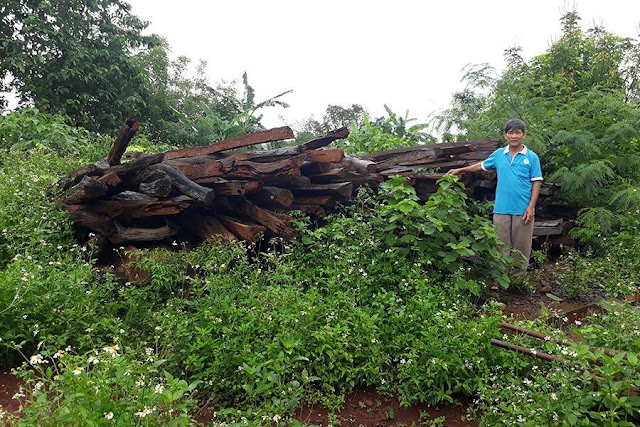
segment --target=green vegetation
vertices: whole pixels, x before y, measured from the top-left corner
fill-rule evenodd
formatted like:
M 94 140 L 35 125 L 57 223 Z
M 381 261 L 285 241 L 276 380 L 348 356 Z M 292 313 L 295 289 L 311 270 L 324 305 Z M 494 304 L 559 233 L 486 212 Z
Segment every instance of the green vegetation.
M 640 399 L 629 390 L 639 387 L 640 313 L 637 308 L 619 302 L 573 326 L 583 340 L 578 344 L 566 340 L 567 320 L 546 309 L 538 320 L 522 324 L 549 335 L 548 341 L 513 335 L 509 341 L 567 359 L 567 364 L 547 364 L 490 346 L 490 339 L 500 337 L 501 306 L 487 301 L 487 288 L 496 281 L 509 287 L 508 266 L 484 205 L 469 202 L 457 178 L 445 177 L 433 197 L 422 205 L 401 177 L 387 181 L 377 194 L 367 190 L 315 228 L 303 214 L 296 218 L 301 237 L 291 242 L 265 242 L 264 248 L 211 241 L 186 252 L 178 241 L 169 248 L 137 251 L 135 264 L 149 274 L 150 282 L 144 286 L 122 281 L 108 271 L 96 268 L 89 236 L 78 235 L 57 202 L 55 184 L 64 173 L 107 155 L 110 139 L 73 125 L 81 123 L 97 130 L 121 121 L 86 108 L 82 114 L 43 98 L 32 81 L 21 95 L 37 98 L 36 106 L 0 118 L 0 369 L 14 369 L 24 382 L 16 397 L 23 406 L 18 418 L 0 411 L 1 422 L 10 425 L 194 425 L 205 404 L 214 411 L 214 424 L 299 425 L 291 416 L 302 403 L 319 403 L 336 412 L 344 403 L 344 395 L 364 385 L 398 396 L 403 405 L 452 402 L 460 395 L 472 396 L 481 425 L 636 425 L 640 419 Z M 515 60 L 486 94 L 458 98 L 447 119 L 464 138 L 499 135 L 498 124 L 514 114 L 513 104 L 528 114 L 532 140 L 567 191 L 564 196 L 587 206 L 575 235 L 592 244 L 583 252 L 567 251 L 549 269 L 568 297 L 580 297 L 596 289 L 606 296 L 621 297 L 638 289 L 640 248 L 634 191 L 638 183 L 637 87 L 628 84 L 635 69 L 632 62 L 618 74 L 612 73 L 637 46 L 634 40 L 621 40 L 604 32 L 581 33 L 572 14 L 564 17 L 565 36 L 529 65 Z M 260 128 L 258 109 L 278 103 L 281 95 L 258 103 L 245 75 L 242 96 L 225 85 L 213 89 L 200 74 L 185 78 L 188 59 L 169 61 L 161 41 L 145 50 L 122 58 L 164 82 L 145 95 L 159 102 L 145 134 L 137 135 L 134 150 L 154 152 L 169 149 L 157 140 L 196 143 Z M 387 109 L 388 116 L 372 120 L 355 104 L 349 110 L 331 105 L 323 123 L 309 124 L 310 133 L 349 121 L 352 131 L 348 140 L 339 142 L 349 153 L 360 154 L 433 141 L 420 125 Z M 27 15 L 26 2 L 15 1 L 5 19 L 37 20 L 38 14 Z M 126 13 L 125 3 L 95 2 L 89 5 Z M 134 32 L 144 26 L 134 19 L 120 24 Z M 42 13 L 55 14 L 49 2 L 41 2 Z M 530 276 L 515 285 L 531 289 Z M 623 157 L 614 147 L 614 143 L 627 147 Z M 610 67 L 600 74 L 595 64 Z M 608 353 L 595 347 L 619 349 Z M 541 254 L 535 264 L 546 264 Z

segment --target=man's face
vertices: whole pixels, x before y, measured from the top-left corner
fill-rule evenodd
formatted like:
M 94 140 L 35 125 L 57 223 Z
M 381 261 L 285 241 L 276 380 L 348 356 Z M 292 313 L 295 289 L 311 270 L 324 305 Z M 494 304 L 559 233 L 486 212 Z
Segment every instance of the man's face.
M 510 147 L 516 148 L 522 145 L 523 140 L 527 134 L 521 130 L 511 129 L 505 133 L 504 136 Z

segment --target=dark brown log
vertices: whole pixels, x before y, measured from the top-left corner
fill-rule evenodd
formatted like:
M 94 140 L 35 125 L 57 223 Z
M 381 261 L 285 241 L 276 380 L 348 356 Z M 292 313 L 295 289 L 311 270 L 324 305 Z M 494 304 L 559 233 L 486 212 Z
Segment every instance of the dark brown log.
M 461 154 L 455 156 L 457 159 L 471 161 L 471 164 L 477 162 L 485 160 L 490 156 L 491 152 L 489 151 L 472 151 L 474 152 L 470 152 Z
M 575 204 L 563 202 L 554 202 L 552 203 L 545 204 L 544 203 L 542 207 L 545 215 L 552 218 L 557 218 L 572 219 L 577 217 L 578 213 L 581 208 Z
M 344 199 L 348 198 L 352 195 L 353 186 L 349 181 L 344 183 L 324 184 L 312 184 L 302 187 L 291 189 L 295 197 L 300 196 L 310 196 L 329 195 Z
M 336 206 L 336 202 L 334 198 L 328 195 L 322 195 L 320 196 L 311 196 L 307 197 L 303 196 L 294 197 L 293 203 L 296 205 L 318 205 L 332 208 Z
M 225 215 L 219 215 L 218 218 L 226 228 L 241 240 L 251 243 L 258 241 L 266 230 L 265 227 L 254 223 L 241 220 Z
M 73 222 L 77 225 L 90 230 L 103 237 L 105 237 L 114 244 L 122 244 L 135 241 L 157 241 L 173 235 L 177 233 L 177 229 L 173 224 L 169 222 L 164 226 L 156 228 L 127 228 L 107 216 L 92 212 L 82 211 L 70 212 Z
M 357 173 L 351 172 L 347 172 L 345 179 L 352 183 L 355 189 L 356 188 L 363 185 L 367 185 L 372 188 L 377 188 L 384 180 L 383 176 L 371 174 L 363 175 Z
M 334 168 L 327 172 L 321 174 L 315 175 L 310 177 L 312 182 L 317 184 L 336 183 L 334 182 L 344 181 L 347 172 L 345 168 Z
M 313 150 L 305 152 L 305 160 L 315 162 L 338 163 L 344 158 L 344 151 L 339 149 L 323 149 L 321 150 Z
M 301 175 L 299 167 L 303 160 L 299 158 L 292 158 L 270 163 L 244 162 L 237 162 L 233 169 L 224 176 L 228 178 L 241 179 L 261 179 L 266 185 L 277 185 L 284 182 L 288 182 L 295 179 Z
M 471 182 L 474 187 L 478 187 L 488 189 L 492 189 L 496 187 L 496 181 L 494 180 L 489 180 L 475 179 Z
M 113 144 L 111 149 L 107 157 L 107 162 L 110 166 L 119 165 L 123 154 L 124 154 L 129 143 L 139 129 L 139 123 L 133 118 L 129 118 L 121 128 L 117 137 Z
M 166 197 L 171 193 L 172 187 L 171 180 L 168 178 L 160 178 L 150 182 L 146 182 L 140 183 L 139 187 L 139 191 L 144 194 L 151 197 L 161 198 Z
M 155 228 L 135 228 L 137 227 L 128 228 L 124 227 L 117 222 L 115 222 L 115 231 L 111 236 L 107 235 L 106 237 L 114 244 L 121 244 L 130 242 L 151 241 L 158 241 L 177 234 L 178 228 L 167 220 L 167 225 Z
M 180 196 L 166 200 L 97 200 L 90 204 L 78 205 L 73 205 L 80 210 L 89 211 L 124 220 L 153 216 L 157 216 L 176 215 L 188 208 L 193 204 L 194 200 L 186 196 Z
M 194 181 L 208 188 L 213 188 L 217 194 L 225 196 L 238 196 L 243 195 L 261 190 L 263 188 L 263 184 L 259 181 L 255 180 L 227 180 L 219 178 L 212 178 L 208 179 L 199 179 Z
M 142 193 L 127 190 L 120 193 L 116 194 L 111 197 L 112 200 L 127 201 L 152 201 L 156 199 Z
M 71 219 L 76 225 L 90 230 L 96 234 L 107 238 L 115 232 L 115 221 L 111 218 L 107 216 L 92 212 L 77 210 L 78 211 L 69 210 L 70 206 L 67 206 Z
M 449 156 L 456 155 L 469 152 L 477 150 L 473 144 L 467 143 L 463 143 L 458 145 L 452 146 L 444 146 L 439 144 L 435 144 L 436 154 L 439 157 Z
M 309 141 L 303 144 L 304 150 L 314 150 L 328 145 L 332 142 L 339 139 L 343 139 L 347 138 L 350 132 L 348 128 L 343 127 L 338 129 L 331 131 L 325 136 L 320 138 Z
M 240 161 L 235 164 L 241 166 L 249 166 L 262 175 L 275 174 L 286 171 L 293 168 L 298 168 L 302 165 L 304 160 L 300 157 L 295 157 L 281 160 L 269 163 L 263 163 L 247 161 Z
M 305 187 L 311 185 L 311 181 L 309 177 L 304 176 L 300 176 L 293 179 L 286 181 L 281 182 L 277 184 L 278 187 L 285 188 L 293 189 L 294 188 L 300 188 Z
M 504 141 L 500 140 L 477 140 L 473 141 L 445 143 L 405 147 L 374 153 L 362 156 L 362 159 L 370 160 L 379 163 L 392 159 L 396 159 L 403 158 L 402 162 L 407 161 L 411 161 L 413 153 L 415 159 L 422 158 L 431 158 L 452 156 L 458 159 L 474 159 L 478 158 L 482 160 L 489 156 L 492 151 L 504 145 Z
M 75 204 L 79 203 L 104 196 L 108 192 L 108 188 L 106 184 L 98 180 L 85 175 L 79 183 L 68 190 L 64 199 L 66 204 Z
M 553 183 L 543 182 L 540 189 L 540 195 L 543 196 L 549 196 L 553 195 L 556 191 L 560 189 L 559 185 Z
M 131 161 L 123 164 L 119 164 L 111 167 L 107 169 L 104 173 L 107 174 L 113 173 L 118 175 L 121 177 L 141 171 L 152 165 L 155 165 L 162 162 L 164 157 L 163 153 L 155 154 L 142 156 L 137 159 Z
M 247 185 L 248 181 L 229 181 L 224 180 L 204 185 L 214 189 L 216 194 L 222 196 L 241 196 L 247 194 Z
M 231 168 L 236 160 L 230 156 L 226 156 L 221 153 L 214 153 L 212 154 L 202 155 L 198 156 L 183 158 L 169 159 L 165 158 L 163 163 L 168 164 L 175 167 L 176 164 L 202 164 L 207 163 L 213 161 L 217 161 L 222 162 L 226 168 Z
M 321 162 L 323 163 L 317 162 L 310 162 L 306 161 L 300 166 L 301 174 L 308 176 L 315 175 L 327 172 L 331 169 L 332 166 L 331 163 Z
M 218 218 L 194 212 L 188 212 L 176 217 L 179 225 L 186 230 L 204 240 L 216 238 L 222 239 L 224 241 L 235 240 L 238 238 L 226 228 Z
M 296 146 L 286 147 L 270 150 L 250 151 L 231 154 L 229 157 L 237 161 L 250 161 L 262 163 L 274 162 L 288 158 L 295 157 L 301 154 L 305 151 L 301 145 Z
M 164 164 L 154 164 L 150 169 L 161 171 L 170 177 L 172 181 L 172 185 L 188 196 L 206 205 L 210 205 L 213 201 L 215 197 L 215 191 L 211 189 L 202 186 L 190 180 L 179 171 L 168 165 Z
M 105 170 L 109 167 L 105 160 L 98 162 L 85 165 L 68 174 L 67 176 L 56 183 L 56 187 L 63 191 L 68 189 L 80 182 L 81 179 L 85 176 L 99 176 L 103 174 Z
M 245 181 L 245 186 L 247 193 L 251 193 L 256 191 L 260 191 L 263 187 L 263 184 L 259 181 Z
M 172 159 L 199 156 L 252 145 L 294 138 L 293 132 L 289 127 L 285 126 L 251 134 L 233 138 L 214 143 L 206 147 L 201 147 L 187 148 L 179 150 L 170 151 L 166 153 L 166 159 Z
M 411 164 L 416 161 L 427 158 L 435 158 L 435 149 L 422 149 L 397 155 L 377 163 L 374 168 L 376 171 L 380 171 L 392 168 L 401 164 L 402 163 L 407 163 Z
M 249 196 L 251 201 L 258 204 L 273 205 L 287 207 L 291 205 L 294 199 L 293 194 L 290 190 L 271 186 L 266 186 L 261 191 L 253 193 Z
M 177 161 L 171 161 L 165 163 L 180 171 L 182 173 L 190 180 L 195 180 L 203 178 L 221 177 L 229 171 L 221 161 L 215 160 L 211 160 L 205 163 L 185 163 Z
M 275 186 L 280 187 L 287 187 L 287 184 L 295 181 L 302 176 L 298 167 L 283 171 L 276 174 L 270 175 L 265 175 L 261 176 L 261 179 L 265 185 Z
M 407 159 L 401 161 L 408 161 L 413 158 L 436 157 L 435 145 L 417 145 L 419 146 L 403 147 L 399 148 L 365 155 L 360 158 L 378 163 L 383 162 L 387 160 L 401 157 Z

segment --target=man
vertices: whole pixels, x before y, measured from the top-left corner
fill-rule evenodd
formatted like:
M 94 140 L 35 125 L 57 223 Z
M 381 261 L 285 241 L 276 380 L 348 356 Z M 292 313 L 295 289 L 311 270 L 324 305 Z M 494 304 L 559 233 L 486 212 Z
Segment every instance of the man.
M 506 246 L 505 251 L 510 252 L 512 248 L 518 250 L 521 255 L 516 258 L 515 277 L 526 271 L 528 266 L 532 242 L 535 208 L 543 178 L 538 156 L 522 144 L 526 134 L 526 125 L 522 120 L 512 119 L 505 124 L 504 135 L 508 145 L 495 151 L 484 161 L 463 168 L 451 169 L 447 174 L 456 175 L 468 172 L 476 172 L 482 170 L 496 170 L 498 182 L 496 192 L 493 221 L 500 239 Z

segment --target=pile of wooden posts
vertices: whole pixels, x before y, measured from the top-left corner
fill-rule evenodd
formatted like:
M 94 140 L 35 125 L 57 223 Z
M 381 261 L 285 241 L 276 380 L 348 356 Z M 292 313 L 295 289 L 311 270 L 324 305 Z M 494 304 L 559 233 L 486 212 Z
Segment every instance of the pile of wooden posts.
M 483 160 L 494 150 L 504 144 L 498 140 L 477 141 L 416 146 L 372 154 L 358 158 L 346 155 L 343 150 L 326 148 L 330 143 L 348 136 L 348 129 L 342 128 L 307 143 L 280 148 L 239 151 L 243 147 L 291 139 L 295 136 L 289 127 L 282 127 L 221 141 L 204 147 L 192 147 L 151 155 L 144 155 L 124 163 L 121 159 L 129 142 L 139 128 L 137 122 L 130 118 L 120 132 L 107 158 L 74 171 L 58 183 L 64 205 L 77 226 L 94 234 L 99 246 L 109 243 L 116 245 L 144 241 L 156 241 L 193 236 L 204 240 L 213 236 L 255 242 L 263 236 L 290 238 L 296 235 L 289 212 L 300 209 L 313 217 L 324 217 L 327 211 L 350 198 L 355 188 L 362 185 L 377 187 L 380 182 L 394 175 L 406 175 L 421 199 L 425 200 L 438 189 L 436 182 L 447 170 Z M 468 193 L 481 198 L 491 194 L 495 185 L 495 174 L 488 172 L 464 176 Z

